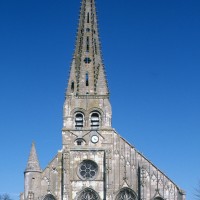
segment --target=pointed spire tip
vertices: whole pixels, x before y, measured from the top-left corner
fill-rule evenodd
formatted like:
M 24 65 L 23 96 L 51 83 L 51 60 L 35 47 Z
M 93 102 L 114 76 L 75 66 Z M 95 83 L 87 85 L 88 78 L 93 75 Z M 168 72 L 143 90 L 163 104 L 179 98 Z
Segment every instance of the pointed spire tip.
M 41 169 L 39 163 L 37 154 L 35 146 L 35 142 L 33 141 L 31 146 L 31 150 L 30 152 L 28 161 L 27 166 L 25 170 L 25 172 L 41 172 Z

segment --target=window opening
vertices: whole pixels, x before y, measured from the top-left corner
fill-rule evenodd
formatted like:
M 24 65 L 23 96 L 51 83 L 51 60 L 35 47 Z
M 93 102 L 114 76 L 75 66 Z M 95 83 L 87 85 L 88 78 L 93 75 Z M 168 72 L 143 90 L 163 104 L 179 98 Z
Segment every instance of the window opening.
M 55 200 L 55 197 L 53 195 L 49 194 L 45 196 L 44 200 Z
M 86 46 L 86 51 L 89 52 L 89 48 L 90 46 L 89 41 L 89 37 L 87 37 Z
M 96 39 L 94 39 L 95 52 L 96 55 L 97 53 L 97 48 Z
M 89 20 L 90 16 L 89 11 L 87 14 L 87 23 L 90 23 L 90 18 Z
M 79 138 L 75 141 L 78 146 L 81 146 L 84 142 L 85 141 L 81 138 Z
M 89 77 L 87 72 L 86 75 L 86 86 L 89 86 Z
M 78 112 L 75 116 L 75 127 L 78 129 L 83 127 L 83 121 L 84 123 L 83 118 L 83 114 L 79 113 Z
M 86 32 L 90 32 L 90 29 L 88 28 L 87 27 Z
M 98 166 L 94 161 L 90 160 L 84 160 L 84 161 L 80 163 L 78 171 L 79 174 L 81 179 L 86 180 L 92 180 L 96 177 L 98 170 Z
M 72 81 L 71 86 L 71 92 L 74 92 L 74 81 Z
M 99 114 L 97 113 L 93 113 L 91 116 L 91 127 L 95 129 L 99 128 L 100 123 Z
M 28 193 L 28 200 L 33 200 L 34 198 L 34 193 L 30 191 Z
M 84 60 L 85 63 L 88 64 L 92 61 L 91 60 L 89 57 L 86 57 Z
M 99 195 L 94 190 L 90 188 L 85 188 L 87 189 L 84 189 L 78 197 L 77 200 L 100 200 Z
M 136 196 L 134 194 L 129 188 L 124 188 L 126 189 L 122 189 L 118 195 L 117 194 L 116 200 L 136 200 Z

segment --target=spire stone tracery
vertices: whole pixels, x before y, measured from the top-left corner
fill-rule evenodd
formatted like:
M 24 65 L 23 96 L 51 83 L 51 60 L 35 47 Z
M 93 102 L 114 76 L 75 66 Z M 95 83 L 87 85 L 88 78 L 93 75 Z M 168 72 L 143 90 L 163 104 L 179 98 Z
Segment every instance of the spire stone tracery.
M 79 22 L 75 50 L 71 67 L 70 75 L 66 94 L 69 95 L 108 95 L 109 93 L 105 73 L 101 52 L 99 34 L 97 20 L 96 9 L 94 0 L 83 0 L 81 6 Z

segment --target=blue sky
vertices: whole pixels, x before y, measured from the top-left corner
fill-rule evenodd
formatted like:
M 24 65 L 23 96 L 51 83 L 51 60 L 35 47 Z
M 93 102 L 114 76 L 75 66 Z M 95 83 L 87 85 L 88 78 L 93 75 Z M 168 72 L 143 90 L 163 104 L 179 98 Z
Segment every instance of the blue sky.
M 192 200 L 195 187 L 200 179 L 200 59 L 200 0 L 131 0 L 127 1 L 117 0 L 96 0 L 99 19 L 100 31 L 104 58 L 111 96 L 111 100 L 113 111 L 113 127 L 126 139 L 163 171 L 178 185 L 186 191 L 188 200 Z M 36 142 L 37 149 L 41 167 L 44 168 L 61 147 L 62 109 L 70 64 L 74 48 L 80 0 L 0 0 L 0 89 L 1 93 L 0 104 L 0 130 L 1 138 L 0 153 L 1 157 L 0 174 L 0 193 L 9 193 L 16 200 L 19 193 L 23 191 L 23 174 L 28 157 L 32 141 Z

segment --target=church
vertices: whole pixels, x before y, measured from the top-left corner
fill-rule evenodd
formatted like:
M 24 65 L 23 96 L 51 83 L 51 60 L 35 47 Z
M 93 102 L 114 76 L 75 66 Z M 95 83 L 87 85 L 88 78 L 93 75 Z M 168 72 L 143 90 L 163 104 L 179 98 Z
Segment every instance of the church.
M 131 145 L 128 141 L 118 134 L 112 126 L 112 111 L 109 99 L 109 91 L 102 59 L 96 13 L 95 0 L 82 0 L 75 51 L 73 55 L 63 109 L 62 147 L 45 169 L 41 169 L 38 159 L 34 142 L 32 145 L 27 165 L 24 174 L 24 192 L 21 193 L 20 200 L 185 200 L 185 193 L 167 176 Z

